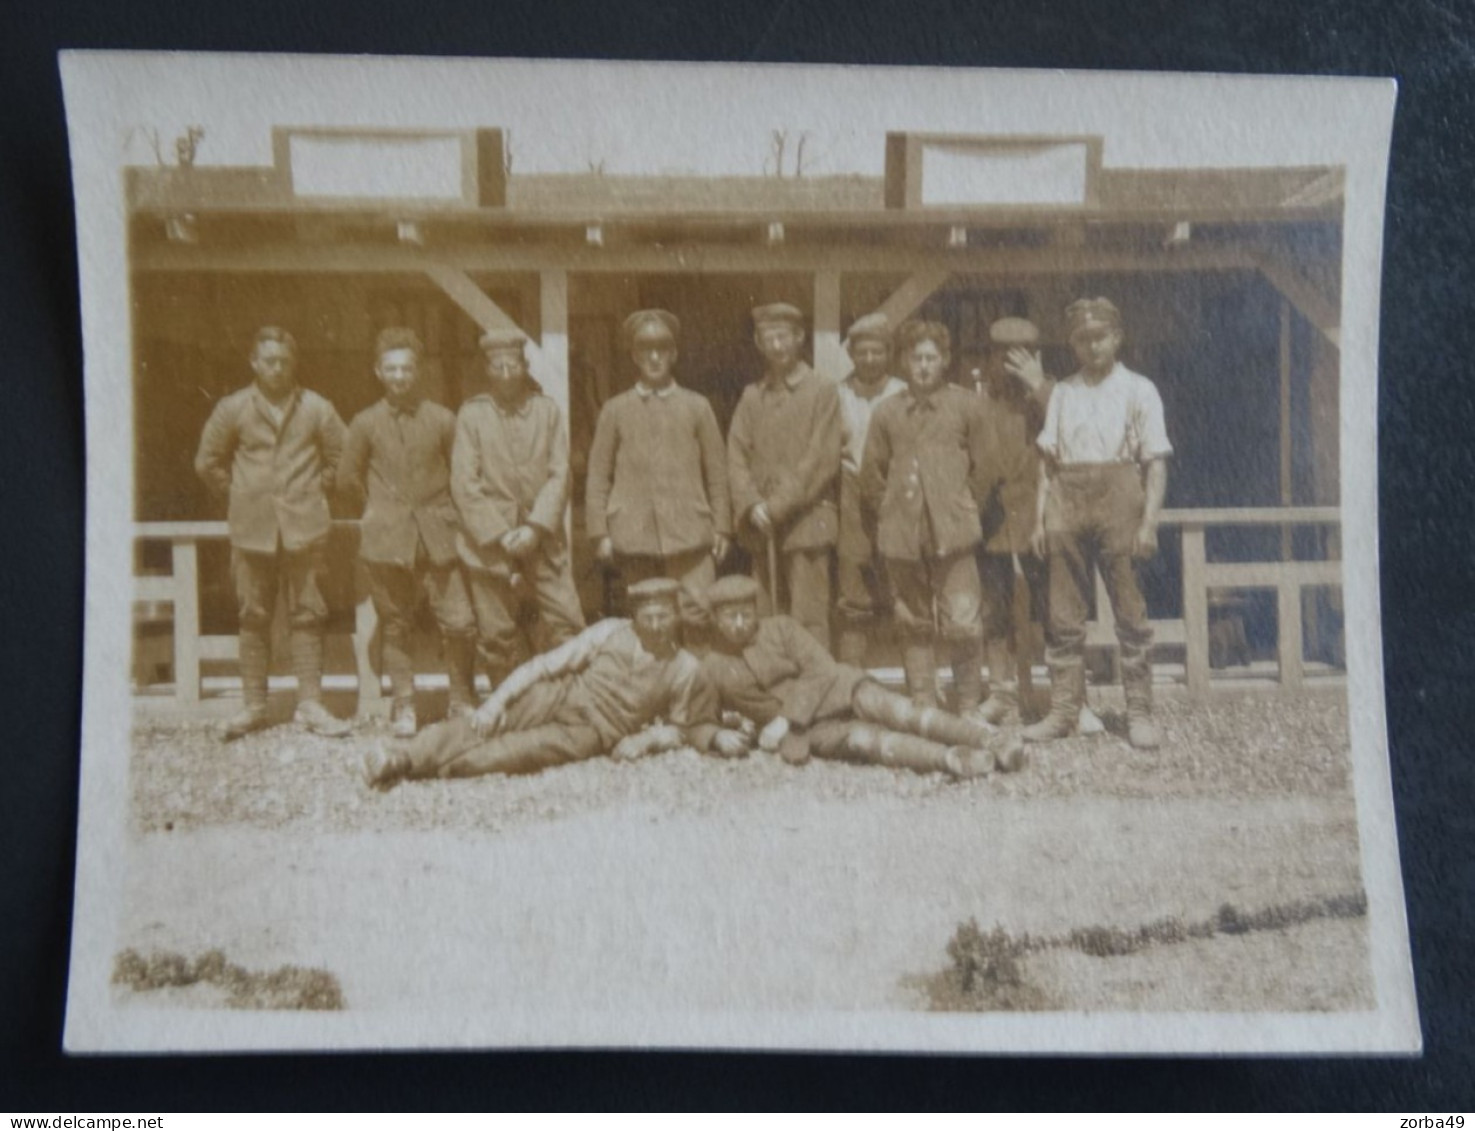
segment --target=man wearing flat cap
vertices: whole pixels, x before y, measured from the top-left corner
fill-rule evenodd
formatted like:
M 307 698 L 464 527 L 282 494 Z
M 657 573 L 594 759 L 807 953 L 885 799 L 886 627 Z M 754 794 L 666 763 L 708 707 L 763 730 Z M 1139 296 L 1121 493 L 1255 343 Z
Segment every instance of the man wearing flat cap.
M 488 390 L 468 399 L 459 410 L 452 454 L 451 490 L 461 521 L 456 544 L 468 577 L 482 662 L 495 688 L 529 651 L 519 627 L 529 606 L 536 610 L 538 650 L 563 643 L 583 629 L 585 623 L 572 576 L 564 524 L 569 495 L 569 448 L 559 408 L 529 377 L 524 354 L 525 335 L 514 329 L 487 331 L 479 341 L 485 357 Z
M 725 450 L 715 414 L 706 397 L 678 385 L 674 379 L 681 325 L 675 315 L 663 310 L 643 310 L 630 315 L 623 324 L 623 339 L 639 374 L 635 387 L 610 399 L 600 412 L 589 456 L 586 496 L 586 526 L 598 560 L 616 565 L 629 586 L 650 577 L 668 577 L 679 581 L 688 595 L 683 598 L 683 617 L 690 625 L 705 622 L 706 613 L 698 598 L 716 577 L 716 566 L 726 554 L 732 530 Z
M 786 595 L 788 613 L 829 649 L 830 557 L 838 532 L 835 490 L 840 467 L 842 436 L 839 396 L 835 384 L 815 373 L 801 357 L 805 336 L 801 312 L 787 303 L 771 303 L 753 309 L 754 343 L 764 361 L 764 377 L 745 388 L 732 420 L 728 438 L 728 468 L 734 514 L 769 594 L 782 604 Z M 773 544 L 779 577 L 769 577 L 769 542 Z
M 1032 546 L 1049 559 L 1048 661 L 1051 673 L 1050 714 L 1023 733 L 1028 740 L 1039 741 L 1065 736 L 1075 728 L 1084 696 L 1085 627 L 1095 571 L 1099 569 L 1114 614 L 1132 746 L 1151 750 L 1161 739 L 1152 717 L 1151 631 L 1137 573 L 1139 563 L 1156 554 L 1158 519 L 1166 487 L 1166 460 L 1171 454 L 1160 395 L 1151 381 L 1121 364 L 1117 357 L 1123 341 L 1121 314 L 1107 298 L 1079 299 L 1065 310 L 1070 340 L 1081 369 L 1055 386 L 1037 442 L 1043 457 Z
M 631 619 L 603 619 L 553 650 L 518 666 L 472 716 L 427 727 L 406 747 L 375 746 L 364 758 L 363 771 L 368 786 L 385 791 L 404 779 L 459 778 L 491 774 L 524 774 L 605 754 L 627 761 L 689 743 L 706 749 L 717 729 L 717 703 L 696 659 L 679 645 L 678 583 L 658 577 L 630 587 Z
M 965 778 L 1023 766 L 1023 743 L 977 721 L 961 718 L 933 707 L 921 708 L 904 696 L 887 690 L 856 666 L 836 662 L 797 622 L 785 615 L 759 617 L 760 588 L 753 578 L 730 576 L 719 580 L 707 591 L 716 630 L 712 649 L 701 661 L 702 669 L 724 712 L 722 727 L 707 736 L 709 750 L 722 757 L 743 757 L 755 743 L 747 730 L 731 725 L 732 714 L 755 724 L 757 746 L 798 765 L 813 757 L 880 765 Z
M 854 369 L 838 386 L 842 425 L 842 445 L 837 552 L 837 616 L 839 623 L 836 656 L 841 662 L 864 668 L 868 646 L 876 618 L 891 607 L 883 571 L 875 551 L 874 532 L 866 521 L 860 498 L 860 470 L 872 414 L 879 403 L 905 390 L 907 383 L 890 373 L 892 354 L 892 327 L 886 314 L 878 312 L 862 316 L 852 323 L 845 344 Z
M 1055 383 L 1045 375 L 1039 357 L 1041 334 L 1034 323 L 1022 317 L 1001 317 L 989 326 L 989 351 L 970 376 L 982 408 L 995 481 L 982 509 L 983 539 L 977 559 L 984 600 L 984 653 L 990 677 L 988 697 L 981 709 L 982 718 L 998 726 L 1019 723 L 1019 665 L 1029 663 L 1030 614 L 1043 617 L 1046 592 L 1045 564 L 1030 553 L 1030 538 L 1033 533 L 1040 458 L 1036 442 Z

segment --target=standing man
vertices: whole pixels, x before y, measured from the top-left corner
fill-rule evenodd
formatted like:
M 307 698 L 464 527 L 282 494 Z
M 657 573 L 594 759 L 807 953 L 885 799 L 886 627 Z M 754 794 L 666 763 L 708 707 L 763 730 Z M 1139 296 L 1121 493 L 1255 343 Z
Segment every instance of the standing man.
M 569 494 L 569 449 L 558 406 L 528 376 L 524 352 L 525 335 L 517 329 L 498 329 L 481 335 L 490 390 L 469 398 L 460 408 L 452 454 L 451 492 L 462 521 L 456 542 L 468 575 L 482 661 L 495 689 L 529 652 L 519 628 L 525 606 L 534 604 L 540 624 L 539 650 L 557 646 L 583 630 L 584 620 L 572 576 L 564 526 Z
M 838 536 L 834 492 L 840 467 L 842 431 L 836 384 L 816 374 L 800 357 L 805 337 L 800 310 L 783 302 L 754 308 L 755 345 L 764 359 L 765 375 L 745 389 L 734 415 L 728 438 L 728 467 L 734 513 L 747 540 L 768 593 L 777 601 L 788 595 L 788 613 L 829 649 L 830 554 Z M 769 542 L 773 547 L 779 577 L 769 575 Z
M 323 631 L 328 612 L 322 589 L 331 521 L 328 498 L 344 445 L 345 427 L 329 401 L 295 382 L 297 348 L 293 335 L 277 326 L 258 329 L 249 358 L 255 382 L 218 402 L 204 429 L 195 462 L 196 472 L 215 496 L 228 499 L 232 574 L 238 603 L 243 709 L 224 724 L 223 737 L 229 741 L 267 727 L 267 683 L 270 664 L 270 633 L 279 585 L 285 584 L 293 669 L 299 685 L 295 720 L 317 734 L 336 738 L 350 732 L 349 724 L 333 716 L 322 703 Z
M 1040 556 L 1048 552 L 1050 595 L 1047 657 L 1051 672 L 1050 714 L 1023 733 L 1027 740 L 1044 741 L 1068 735 L 1075 727 L 1084 698 L 1085 625 L 1095 569 L 1099 569 L 1115 616 L 1131 744 L 1144 750 L 1158 747 L 1161 737 L 1152 717 L 1151 631 L 1138 577 L 1138 564 L 1156 554 L 1158 520 L 1166 488 L 1166 458 L 1173 453 L 1166 432 L 1161 398 L 1152 382 L 1117 361 L 1123 338 L 1120 311 L 1106 298 L 1080 299 L 1065 310 L 1071 342 L 1081 369 L 1058 384 L 1050 400 L 1038 445 L 1043 456 L 1032 545 Z
M 861 474 L 862 505 L 876 517 L 877 545 L 894 591 L 894 613 L 904 641 L 903 663 L 909 692 L 920 706 L 936 704 L 936 663 L 933 640 L 939 635 L 951 650 L 957 715 L 976 711 L 982 698 L 981 651 L 981 593 L 975 551 L 981 540 L 980 506 L 994 486 L 979 399 L 946 381 L 951 345 L 949 330 L 940 323 L 913 320 L 898 329 L 897 347 L 909 389 L 881 403 L 872 418 Z
M 412 330 L 394 326 L 380 332 L 375 344 L 375 373 L 385 392 L 383 400 L 359 413 L 351 423 L 338 479 L 343 493 L 363 508 L 360 550 L 381 627 L 384 662 L 393 688 L 392 728 L 397 737 L 412 737 L 417 730 L 411 648 L 414 613 L 423 597 L 428 600 L 443 637 L 449 681 L 449 713 L 454 716 L 473 710 L 475 622 L 455 543 L 456 514 L 449 487 L 456 418 L 450 410 L 423 397 L 419 384 L 423 344 Z
M 1020 722 L 1019 669 L 1029 662 L 1030 615 L 1044 613 L 1046 582 L 1045 563 L 1030 553 L 1030 538 L 1034 529 L 1040 457 L 1036 444 L 1055 383 L 1044 374 L 1039 355 L 1040 332 L 1033 322 L 1020 317 L 1004 317 L 989 326 L 990 347 L 975 387 L 982 407 L 990 454 L 998 477 L 982 508 L 983 541 L 977 558 L 984 602 L 984 653 L 990 676 L 988 697 L 981 709 L 982 717 L 995 725 L 1014 725 Z
M 608 401 L 600 412 L 589 457 L 586 497 L 586 524 L 598 561 L 617 565 L 628 587 L 651 577 L 665 576 L 682 583 L 682 617 L 689 625 L 705 623 L 708 618 L 700 597 L 716 578 L 716 566 L 726 555 L 732 530 L 725 451 L 716 417 L 706 397 L 676 385 L 673 370 L 678 356 L 679 320 L 664 309 L 633 312 L 623 323 L 623 339 L 640 374 L 634 387 Z
M 864 668 L 871 630 L 879 613 L 890 608 L 890 598 L 881 566 L 875 552 L 874 531 L 865 521 L 860 498 L 860 473 L 871 416 L 880 402 L 907 389 L 905 381 L 889 374 L 892 352 L 892 330 L 888 316 L 878 312 L 859 317 L 850 327 L 845 346 L 855 368 L 838 386 L 842 426 L 842 445 L 837 563 L 839 635 L 836 654 L 840 662 Z

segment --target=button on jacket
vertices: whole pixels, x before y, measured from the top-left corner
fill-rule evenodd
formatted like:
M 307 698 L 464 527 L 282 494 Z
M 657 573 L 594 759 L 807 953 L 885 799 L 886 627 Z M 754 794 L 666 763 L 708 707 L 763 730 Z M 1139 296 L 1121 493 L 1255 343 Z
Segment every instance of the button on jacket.
M 456 514 L 449 487 L 451 458 L 456 426 L 456 416 L 442 405 L 422 399 L 400 409 L 385 399 L 359 413 L 351 422 L 337 479 L 342 493 L 361 505 L 367 499 L 361 525 L 361 557 L 367 561 L 413 568 L 418 544 L 423 541 L 427 558 L 438 567 L 455 561 Z
M 778 532 L 780 550 L 785 552 L 834 546 L 838 532 L 834 494 L 840 466 L 842 435 L 839 400 L 835 384 L 801 363 L 785 380 L 766 378 L 746 387 L 733 417 L 728 439 L 728 469 L 735 517 L 742 519 L 758 502 L 766 502 Z
M 529 392 L 518 404 L 504 408 L 489 394 L 480 394 L 464 402 L 458 415 L 452 456 L 451 491 L 462 522 L 457 541 L 463 561 L 475 568 L 502 569 L 506 562 L 499 547 L 483 549 L 522 524 L 531 524 L 552 536 L 554 544 L 562 544 L 564 515 L 569 496 L 569 468 L 568 445 L 559 409 L 551 399 L 538 392 Z
M 993 485 L 986 430 L 977 398 L 957 386 L 945 385 L 926 397 L 918 397 L 910 389 L 880 404 L 872 417 L 861 475 L 862 505 L 877 516 L 877 549 L 884 558 L 913 561 L 946 556 L 977 545 L 982 537 L 979 509 Z
M 281 409 L 279 423 L 266 397 L 253 385 L 226 396 L 216 406 L 205 426 L 195 461 L 196 472 L 216 496 L 229 496 L 228 517 L 231 545 L 247 552 L 274 554 L 280 545 L 291 552 L 326 537 L 331 527 L 328 500 L 345 441 L 345 427 L 330 402 L 308 389 L 296 388 Z
M 752 642 L 740 654 L 715 647 L 702 660 L 702 670 L 717 693 L 723 707 L 741 713 L 762 726 L 780 715 L 799 728 L 806 728 L 820 720 L 847 715 L 851 710 L 854 687 L 868 676 L 860 669 L 836 662 L 803 626 L 789 616 L 779 615 L 763 618 Z
M 591 539 L 610 537 L 617 554 L 663 558 L 712 546 L 715 534 L 729 535 L 732 530 L 725 451 L 715 415 L 705 396 L 672 384 L 657 392 L 641 385 L 613 397 L 601 410 L 590 452 L 586 496 L 586 526 Z

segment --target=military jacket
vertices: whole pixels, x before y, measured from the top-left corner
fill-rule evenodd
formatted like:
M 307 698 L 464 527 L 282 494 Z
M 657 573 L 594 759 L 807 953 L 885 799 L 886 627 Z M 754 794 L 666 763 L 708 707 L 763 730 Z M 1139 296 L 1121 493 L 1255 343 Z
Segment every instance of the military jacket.
M 735 411 L 728 438 L 728 471 L 735 516 L 742 520 L 758 502 L 766 502 L 778 534 L 779 549 L 784 552 L 833 546 L 837 537 L 836 484 L 840 467 L 842 435 L 838 393 L 834 382 L 822 377 L 802 362 L 786 380 L 764 379 L 747 386 Z
M 946 556 L 977 545 L 982 538 L 979 508 L 993 488 L 994 474 L 989 456 L 987 431 L 977 398 L 954 385 L 945 385 L 926 397 L 917 397 L 910 389 L 880 404 L 872 418 L 861 474 L 862 507 L 875 516 L 878 552 L 884 557 L 915 562 L 927 556 Z
M 455 560 L 456 510 L 450 494 L 450 467 L 456 427 L 456 416 L 444 406 L 422 399 L 401 410 L 385 399 L 359 413 L 351 422 L 338 477 L 339 490 L 351 500 L 366 505 L 362 517 L 360 553 L 365 561 L 414 566 L 418 544 L 423 541 L 428 559 L 440 566 Z
M 294 389 L 277 419 L 264 395 L 253 384 L 221 399 L 204 427 L 195 462 L 196 472 L 215 495 L 228 497 L 228 519 L 231 544 L 238 549 L 259 553 L 275 553 L 279 546 L 296 551 L 327 536 L 331 526 L 328 500 L 345 441 L 345 426 L 328 400 L 305 388 Z
M 612 398 L 601 410 L 589 456 L 586 497 L 586 529 L 592 540 L 610 536 L 615 550 L 623 555 L 663 557 L 712 546 L 715 534 L 729 535 L 732 529 L 726 460 L 720 428 L 706 397 L 673 384 L 658 392 L 638 386 Z

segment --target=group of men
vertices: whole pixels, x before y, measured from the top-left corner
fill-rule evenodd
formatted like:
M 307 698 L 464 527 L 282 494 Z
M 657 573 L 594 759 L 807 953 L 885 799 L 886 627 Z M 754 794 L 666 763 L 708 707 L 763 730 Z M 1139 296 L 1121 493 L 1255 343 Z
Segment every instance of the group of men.
M 361 554 L 380 621 L 398 748 L 376 747 L 365 763 L 370 783 L 384 788 L 404 778 L 526 771 L 607 752 L 627 758 L 686 743 L 727 758 L 761 747 L 794 762 L 829 756 L 969 776 L 1022 765 L 1022 744 L 1071 734 L 1083 717 L 1085 624 L 1094 571 L 1100 569 L 1116 616 L 1132 743 L 1154 747 L 1148 624 L 1135 567 L 1154 552 L 1169 446 L 1155 386 L 1117 361 L 1124 334 L 1116 306 L 1102 298 L 1077 301 L 1065 312 L 1079 371 L 1056 383 L 1042 371 L 1037 328 L 1012 317 L 991 326 L 991 355 L 972 388 L 950 383 L 951 337 L 943 324 L 913 319 L 894 330 L 883 313 L 856 319 L 845 342 L 854 370 L 838 384 L 804 362 L 805 322 L 795 306 L 771 302 L 753 310 L 754 342 L 765 372 L 744 390 L 725 440 L 708 399 L 675 383 L 681 325 L 667 310 L 636 311 L 621 327 L 638 381 L 602 407 L 588 459 L 585 531 L 595 557 L 624 576 L 631 617 L 586 625 L 572 577 L 565 523 L 570 491 L 567 434 L 558 407 L 529 376 L 523 334 L 511 329 L 482 335 L 487 385 L 454 413 L 422 395 L 422 343 L 406 328 L 384 329 L 375 343 L 375 372 L 385 396 L 345 427 L 329 402 L 295 383 L 296 344 L 285 330 L 263 327 L 252 344 L 253 384 L 221 400 L 205 428 L 195 466 L 208 486 L 229 498 L 232 567 L 239 607 L 243 710 L 225 725 L 227 739 L 265 727 L 271 616 L 279 586 L 285 588 L 300 723 L 325 736 L 350 730 L 321 704 L 325 547 L 333 493 L 362 505 Z M 410 640 L 415 608 L 427 598 L 443 636 L 451 718 L 421 731 L 416 714 Z M 1047 611 L 1050 711 L 1021 732 L 1016 670 L 1030 606 Z M 892 616 L 902 645 L 907 695 L 889 693 L 864 671 L 877 619 Z M 755 577 L 717 576 L 734 540 L 748 551 Z M 937 645 L 952 664 L 953 699 L 945 710 L 938 697 Z M 473 683 L 478 659 L 494 691 L 478 706 Z

